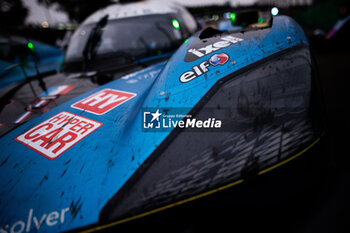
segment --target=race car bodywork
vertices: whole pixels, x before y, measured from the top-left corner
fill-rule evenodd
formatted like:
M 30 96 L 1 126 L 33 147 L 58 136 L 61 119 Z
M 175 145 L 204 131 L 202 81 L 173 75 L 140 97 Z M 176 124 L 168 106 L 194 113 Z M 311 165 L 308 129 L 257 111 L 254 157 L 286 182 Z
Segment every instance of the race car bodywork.
M 258 174 L 262 174 L 299 155 L 318 142 L 323 131 L 321 103 L 316 72 L 305 35 L 295 21 L 285 16 L 274 17 L 273 27 L 227 32 L 208 29 L 196 34 L 180 47 L 167 62 L 162 62 L 125 76 L 73 98 L 38 117 L 12 130 L 0 138 L 1 147 L 0 166 L 0 226 L 2 232 L 61 232 L 131 219 L 169 207 L 240 183 Z M 171 121 L 169 116 L 177 114 L 184 121 L 167 128 L 165 122 Z

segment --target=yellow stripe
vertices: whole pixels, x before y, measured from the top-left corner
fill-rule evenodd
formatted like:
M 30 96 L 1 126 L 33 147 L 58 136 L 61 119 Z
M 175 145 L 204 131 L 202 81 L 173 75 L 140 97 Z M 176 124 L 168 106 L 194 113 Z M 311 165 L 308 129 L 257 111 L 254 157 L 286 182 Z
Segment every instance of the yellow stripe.
M 281 166 L 282 165 L 298 157 L 307 151 L 315 145 L 320 139 L 321 138 L 317 138 L 314 142 L 304 149 L 295 155 L 275 165 L 264 170 L 259 172 L 258 175 L 261 175 L 274 169 Z
M 159 208 L 128 218 L 124 219 L 105 225 L 97 227 L 84 231 L 81 232 L 83 233 L 88 233 L 100 230 L 114 226 L 123 223 L 140 218 L 154 213 L 180 205 L 191 201 L 214 193 L 234 186 L 243 182 L 245 180 L 241 179 L 239 180 L 224 186 L 209 191 L 180 201 Z
M 150 211 L 146 212 L 124 219 L 101 226 L 100 226 L 86 230 L 87 231 L 82 231 L 82 233 L 88 233 L 98 231 L 130 221 L 146 216 L 177 206 L 209 195 L 220 191 L 234 186 L 239 184 L 243 182 L 245 180 L 241 179 L 239 180 L 224 186 L 209 191 L 189 198 L 170 204 Z M 304 149 L 295 155 L 275 165 L 264 170 L 259 172 L 258 175 L 261 175 L 278 167 L 298 157 L 307 151 L 315 145 L 321 138 L 324 134 L 324 131 L 319 139 L 318 137 L 314 142 Z

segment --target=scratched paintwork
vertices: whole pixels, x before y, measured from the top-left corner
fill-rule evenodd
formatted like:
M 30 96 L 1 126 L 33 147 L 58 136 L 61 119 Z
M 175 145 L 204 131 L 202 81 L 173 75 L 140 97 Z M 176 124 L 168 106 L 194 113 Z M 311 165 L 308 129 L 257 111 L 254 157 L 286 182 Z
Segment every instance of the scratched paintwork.
M 138 73 L 114 81 L 67 102 L 55 108 L 43 115 L 15 129 L 0 139 L 2 150 L 0 157 L 0 228 L 8 224 L 8 229 L 20 220 L 27 225 L 29 209 L 33 209 L 33 214 L 39 218 L 45 214 L 69 208 L 65 216 L 64 222 L 49 226 L 44 221 L 40 228 L 39 232 L 54 232 L 70 230 L 92 224 L 97 223 L 100 212 L 105 205 L 164 139 L 168 136 L 170 132 L 142 132 L 142 108 L 172 107 L 191 108 L 199 101 L 218 80 L 233 72 L 282 50 L 302 43 L 307 44 L 305 36 L 299 27 L 292 19 L 282 16 L 274 18 L 274 24 L 271 30 L 264 38 L 247 40 L 220 50 L 230 56 L 230 61 L 223 66 L 211 67 L 208 73 L 184 84 L 179 82 L 180 75 L 201 62 L 208 59 L 210 55 L 204 57 L 193 62 L 184 62 L 185 54 L 188 48 L 195 38 L 192 38 L 179 49 L 166 64 L 161 63 Z M 50 160 L 14 140 L 18 135 L 62 111 L 67 111 L 103 123 L 102 127 L 92 133 L 54 160 Z M 109 88 L 136 93 L 136 97 L 105 114 L 99 116 L 69 107 L 74 103 L 105 88 Z M 35 224 L 32 222 L 31 230 L 35 231 Z

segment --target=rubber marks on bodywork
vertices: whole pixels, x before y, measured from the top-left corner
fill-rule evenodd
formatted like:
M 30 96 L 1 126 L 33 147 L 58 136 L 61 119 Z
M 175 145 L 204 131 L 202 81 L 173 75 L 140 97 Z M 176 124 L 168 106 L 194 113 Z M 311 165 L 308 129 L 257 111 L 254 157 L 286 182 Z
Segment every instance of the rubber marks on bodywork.
M 71 113 L 64 111 L 48 119 L 15 138 L 15 140 L 46 157 L 51 160 L 55 159 L 84 138 L 103 125 L 102 123 Z
M 70 106 L 73 108 L 86 111 L 93 114 L 100 115 L 104 114 L 118 106 L 122 104 L 136 96 L 138 94 L 118 90 L 110 89 L 104 89 L 90 96 L 85 98 L 82 100 L 77 102 Z
M 185 83 L 189 82 L 198 77 L 209 71 L 208 67 L 211 66 L 223 65 L 229 60 L 229 56 L 227 54 L 223 53 L 219 54 L 214 54 L 213 57 L 212 55 L 208 61 L 204 61 L 198 65 L 194 66 L 191 71 L 184 72 L 179 78 L 180 82 Z

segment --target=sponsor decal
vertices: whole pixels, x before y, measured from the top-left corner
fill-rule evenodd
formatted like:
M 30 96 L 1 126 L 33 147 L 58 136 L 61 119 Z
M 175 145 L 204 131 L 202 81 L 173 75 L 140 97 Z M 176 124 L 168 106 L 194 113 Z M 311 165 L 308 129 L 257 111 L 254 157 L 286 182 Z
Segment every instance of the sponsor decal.
M 176 111 L 170 114 L 168 111 L 162 110 L 156 109 L 158 110 L 147 110 L 147 109 L 143 111 L 143 129 L 146 130 L 150 129 L 163 131 L 172 129 L 177 127 L 181 128 L 198 129 L 219 129 L 222 125 L 222 121 L 214 118 L 200 119 L 193 118 L 191 115 L 185 114 L 180 111 Z
M 104 124 L 75 114 L 64 111 L 56 115 L 37 125 L 21 135 L 15 138 L 15 140 L 46 157 L 51 160 L 55 159 L 61 155 L 70 148 Z
M 122 104 L 136 96 L 138 94 L 118 90 L 110 89 L 104 89 L 86 98 L 71 105 L 72 108 L 75 108 L 81 110 L 87 111 L 87 112 L 95 114 L 100 115 L 104 114 Z
M 209 42 L 210 44 L 203 46 L 203 43 L 194 43 L 192 48 L 188 49 L 185 59 L 185 62 L 191 62 L 217 51 L 217 50 L 228 47 L 229 46 L 237 43 L 243 41 L 243 39 L 237 37 L 231 36 L 222 36 L 219 41 Z
M 219 54 L 216 54 L 210 57 L 211 58 L 207 61 L 204 61 L 198 65 L 194 66 L 191 71 L 187 71 L 182 74 L 179 79 L 181 83 L 186 83 L 200 76 L 209 71 L 208 67 L 212 65 L 212 66 L 223 65 L 229 60 L 229 56 L 227 54 L 223 53 Z
M 209 63 L 214 66 L 226 64 L 225 63 L 228 61 L 229 57 L 227 54 L 223 53 L 219 54 L 216 54 L 212 56 L 209 60 Z
M 49 227 L 52 227 L 58 224 L 63 224 L 65 221 L 65 216 L 67 212 L 69 212 L 70 208 L 63 208 L 63 209 L 56 211 L 54 211 L 49 213 L 37 216 L 32 208 L 28 212 L 28 217 L 25 219 L 17 221 L 12 224 L 6 224 L 0 228 L 0 233 L 16 233 L 31 232 L 35 232 L 39 231 L 40 228 L 45 225 Z
M 75 88 L 75 85 L 62 85 L 58 86 L 54 86 L 48 89 L 48 90 L 44 92 L 37 98 L 25 107 L 26 112 L 24 113 L 16 119 L 13 123 L 16 124 L 20 124 L 24 122 L 34 111 L 39 111 L 46 112 L 50 109 L 46 108 L 47 107 L 53 102 L 61 95 L 64 95 L 71 91 L 71 90 Z
M 50 88 L 39 96 L 51 96 L 62 95 L 66 94 L 71 91 L 71 90 L 75 88 L 75 85 L 62 85 L 58 86 L 55 86 Z

